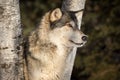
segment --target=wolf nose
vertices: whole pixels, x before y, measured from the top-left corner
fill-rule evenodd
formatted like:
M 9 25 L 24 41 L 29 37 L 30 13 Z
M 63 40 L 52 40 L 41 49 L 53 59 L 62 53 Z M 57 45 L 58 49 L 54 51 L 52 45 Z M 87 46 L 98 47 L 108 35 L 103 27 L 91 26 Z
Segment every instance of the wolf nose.
M 82 40 L 85 41 L 87 41 L 88 36 L 87 38 L 87 36 L 82 36 Z

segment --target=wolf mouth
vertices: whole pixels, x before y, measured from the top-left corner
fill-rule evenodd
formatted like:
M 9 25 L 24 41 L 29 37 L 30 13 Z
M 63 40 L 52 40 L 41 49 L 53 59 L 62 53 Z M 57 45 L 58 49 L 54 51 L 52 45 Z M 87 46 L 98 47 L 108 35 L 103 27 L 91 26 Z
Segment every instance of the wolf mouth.
M 69 41 L 77 45 L 81 45 L 81 46 L 85 43 L 77 43 L 71 40 Z

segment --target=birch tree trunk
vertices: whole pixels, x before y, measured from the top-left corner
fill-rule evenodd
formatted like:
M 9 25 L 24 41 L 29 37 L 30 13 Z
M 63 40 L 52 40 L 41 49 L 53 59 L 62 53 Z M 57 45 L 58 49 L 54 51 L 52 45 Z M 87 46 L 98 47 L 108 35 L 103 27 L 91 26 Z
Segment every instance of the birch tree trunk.
M 19 0 L 0 0 L 0 80 L 23 80 L 23 64 L 21 64 L 22 56 L 22 44 L 21 46 L 22 40 L 22 29 L 20 23 L 20 17 L 19 4 Z
M 72 13 L 72 16 L 73 14 L 76 20 L 74 21 L 77 25 L 78 29 L 82 28 L 81 27 L 82 17 L 85 4 L 85 1 L 87 0 L 64 0 L 62 6 L 62 8 L 63 12 L 67 13 L 65 12 L 69 13 L 67 14 Z M 75 46 L 72 51 L 70 53 L 66 61 L 66 66 L 65 71 L 64 75 L 65 73 L 65 80 L 70 80 L 73 68 L 75 58 L 77 49 Z M 70 14 L 69 16 L 71 16 Z

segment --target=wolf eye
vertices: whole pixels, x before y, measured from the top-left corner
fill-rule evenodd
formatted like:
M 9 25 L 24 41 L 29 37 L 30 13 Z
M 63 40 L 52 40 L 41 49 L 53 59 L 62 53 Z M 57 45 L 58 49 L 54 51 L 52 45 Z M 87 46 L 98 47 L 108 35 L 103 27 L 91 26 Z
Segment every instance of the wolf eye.
M 71 27 L 72 28 L 74 27 L 72 25 L 68 23 L 67 26 Z

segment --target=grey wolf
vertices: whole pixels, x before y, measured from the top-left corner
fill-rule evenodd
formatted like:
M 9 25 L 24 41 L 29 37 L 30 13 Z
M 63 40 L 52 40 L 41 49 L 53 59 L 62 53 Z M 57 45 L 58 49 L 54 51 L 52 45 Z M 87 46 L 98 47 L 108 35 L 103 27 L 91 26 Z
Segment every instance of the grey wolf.
M 25 74 L 26 80 L 67 80 L 65 77 L 64 73 L 66 64 L 66 60 L 70 52 L 73 48 L 74 47 L 81 47 L 85 44 L 87 40 L 87 36 L 75 26 L 75 23 L 69 18 L 66 19 L 62 12 L 59 8 L 57 8 L 52 11 L 47 12 L 42 18 L 40 22 L 40 24 L 35 30 L 31 32 L 28 38 L 27 48 L 26 57 L 26 69 Z

